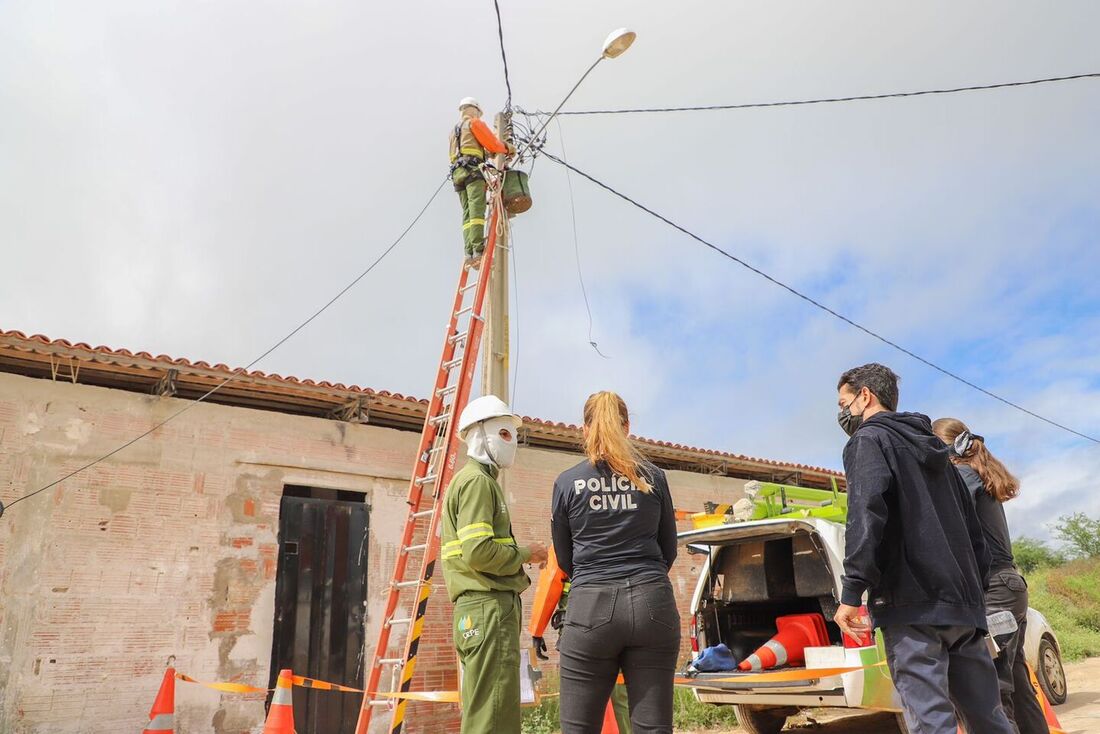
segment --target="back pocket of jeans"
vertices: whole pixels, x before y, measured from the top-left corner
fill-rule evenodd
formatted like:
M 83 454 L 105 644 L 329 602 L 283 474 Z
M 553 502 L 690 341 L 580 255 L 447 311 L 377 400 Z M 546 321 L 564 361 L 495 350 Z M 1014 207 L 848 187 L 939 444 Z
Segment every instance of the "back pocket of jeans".
M 588 630 L 595 629 L 609 623 L 613 615 L 618 589 L 613 587 L 572 588 L 569 596 L 565 619 L 565 624 Z
M 1026 591 L 1028 587 L 1025 580 L 1021 575 L 1013 571 L 1008 571 L 998 574 L 1000 581 L 1010 590 L 1018 593 Z
M 680 625 L 680 616 L 674 595 L 671 586 L 662 584 L 650 590 L 644 595 L 651 621 L 671 629 L 678 629 Z

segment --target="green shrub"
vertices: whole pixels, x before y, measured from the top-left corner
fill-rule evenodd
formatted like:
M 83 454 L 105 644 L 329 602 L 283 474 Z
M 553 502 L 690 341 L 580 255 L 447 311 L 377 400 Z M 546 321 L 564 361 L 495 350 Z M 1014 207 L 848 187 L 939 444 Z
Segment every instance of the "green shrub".
M 690 689 L 677 687 L 674 693 L 674 730 L 683 730 L 729 729 L 738 725 L 733 706 L 718 706 L 698 702 Z M 560 699 L 556 696 L 542 698 L 539 706 L 523 708 L 522 729 L 523 734 L 555 734 L 560 731 Z M 552 688 L 557 690 L 557 680 L 548 679 L 542 690 Z
M 690 688 L 676 687 L 674 694 L 674 717 L 673 726 L 674 730 L 728 729 L 738 725 L 733 706 L 724 706 L 702 703 L 697 700 Z
M 1075 660 L 1090 656 L 1100 655 L 1100 559 L 1074 561 L 1061 567 L 1041 569 L 1028 576 L 1030 605 L 1044 614 L 1054 630 L 1066 660 Z
M 1093 519 L 1082 513 L 1061 516 L 1054 529 L 1055 536 L 1067 544 L 1069 554 L 1075 558 L 1089 558 L 1100 557 L 1100 519 Z
M 1062 552 L 1050 547 L 1046 542 L 1025 537 L 1021 537 L 1012 543 L 1013 556 L 1017 564 L 1024 573 L 1031 573 L 1040 568 L 1059 566 L 1065 563 L 1067 559 Z
M 521 729 L 524 734 L 554 734 L 560 731 L 560 699 L 556 696 L 543 698 L 538 706 L 532 707 L 527 707 L 522 710 L 522 722 Z

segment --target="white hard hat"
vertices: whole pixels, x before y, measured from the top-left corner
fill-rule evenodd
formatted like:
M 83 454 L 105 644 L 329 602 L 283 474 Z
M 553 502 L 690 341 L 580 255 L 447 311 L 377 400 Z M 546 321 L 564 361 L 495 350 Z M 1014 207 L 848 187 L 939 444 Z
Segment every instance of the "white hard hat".
M 486 395 L 469 402 L 461 414 L 458 425 L 458 433 L 461 440 L 465 441 L 468 429 L 479 423 L 493 418 L 504 417 L 511 418 L 515 428 L 518 429 L 522 423 L 520 416 L 514 414 L 506 403 L 494 395 Z
M 483 111 L 480 105 L 476 99 L 472 97 L 464 97 L 460 102 L 458 108 L 460 112 L 463 108 L 467 106 L 472 106 L 476 108 L 479 112 Z

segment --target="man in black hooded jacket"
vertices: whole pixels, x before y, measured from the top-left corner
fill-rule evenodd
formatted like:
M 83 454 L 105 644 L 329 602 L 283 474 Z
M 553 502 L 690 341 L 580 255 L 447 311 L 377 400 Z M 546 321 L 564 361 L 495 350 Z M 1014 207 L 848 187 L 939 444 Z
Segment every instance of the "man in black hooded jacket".
M 910 731 L 916 734 L 956 734 L 956 708 L 963 718 L 967 731 L 994 734 L 1014 734 L 1000 702 L 996 672 L 984 639 L 986 616 L 983 591 L 990 559 L 970 496 L 955 467 L 949 462 L 946 446 L 934 436 L 929 419 L 918 413 L 897 413 L 897 375 L 881 364 L 869 364 L 846 371 L 838 382 L 839 423 L 850 438 L 843 452 L 848 494 L 848 513 L 841 604 L 834 619 L 843 632 L 854 637 L 872 628 L 859 612 L 865 591 L 873 625 L 882 629 L 889 666 Z

